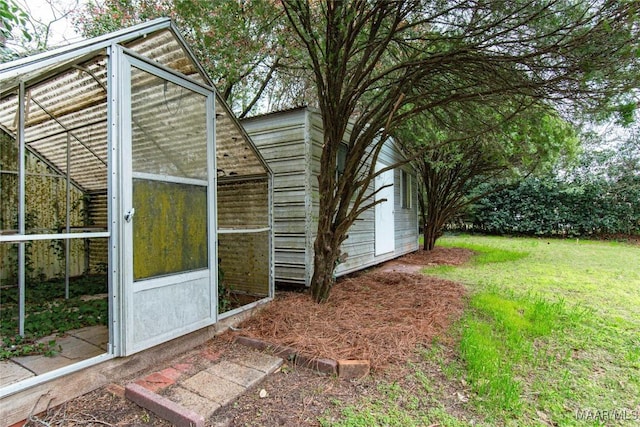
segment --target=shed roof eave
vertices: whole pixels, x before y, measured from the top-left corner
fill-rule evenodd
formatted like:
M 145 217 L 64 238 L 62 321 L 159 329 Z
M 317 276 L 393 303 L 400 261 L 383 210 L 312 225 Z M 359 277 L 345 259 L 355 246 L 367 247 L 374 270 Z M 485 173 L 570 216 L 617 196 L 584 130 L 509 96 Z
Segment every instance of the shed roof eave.
M 251 116 L 244 117 L 238 120 L 241 124 L 248 123 L 255 121 L 259 121 L 272 118 L 281 115 L 303 112 L 314 112 L 318 109 L 316 109 L 307 105 L 294 106 L 296 107 L 287 108 L 282 110 L 272 111 Z

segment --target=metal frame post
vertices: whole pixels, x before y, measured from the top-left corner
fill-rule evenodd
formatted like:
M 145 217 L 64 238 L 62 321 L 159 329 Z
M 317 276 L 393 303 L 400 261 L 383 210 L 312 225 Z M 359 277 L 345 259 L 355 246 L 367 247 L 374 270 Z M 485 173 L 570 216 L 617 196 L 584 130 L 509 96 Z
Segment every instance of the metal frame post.
M 24 235 L 26 230 L 25 221 L 25 128 L 25 85 L 22 81 L 19 86 L 18 103 L 18 177 L 19 188 L 18 189 L 18 235 Z M 24 337 L 25 333 L 25 300 L 26 286 L 25 279 L 26 267 L 25 263 L 26 249 L 26 242 L 21 240 L 18 244 L 18 274 L 19 296 L 19 335 Z

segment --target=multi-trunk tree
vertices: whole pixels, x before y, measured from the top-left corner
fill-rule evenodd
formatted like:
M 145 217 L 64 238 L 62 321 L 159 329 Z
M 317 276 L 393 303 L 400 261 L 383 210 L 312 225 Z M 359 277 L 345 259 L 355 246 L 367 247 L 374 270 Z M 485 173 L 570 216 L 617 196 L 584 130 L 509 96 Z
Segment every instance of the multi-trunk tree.
M 533 173 L 548 171 L 561 156 L 572 156 L 576 152 L 578 140 L 571 125 L 560 118 L 549 108 L 529 106 L 522 112 L 515 111 L 508 120 L 502 116 L 490 117 L 492 113 L 478 104 L 475 111 L 462 115 L 458 112 L 448 112 L 446 123 L 441 116 L 435 123 L 433 114 L 423 114 L 406 122 L 396 134 L 401 145 L 414 159 L 413 163 L 418 173 L 420 183 L 419 202 L 423 224 L 424 250 L 433 250 L 436 241 L 441 235 L 443 227 L 476 201 L 501 189 L 500 185 L 484 185 L 499 182 L 505 185 L 514 179 L 520 179 Z
M 326 300 L 334 283 L 334 270 L 343 255 L 340 249 L 350 227 L 361 212 L 375 205 L 369 187 L 376 174 L 375 165 L 382 141 L 402 123 L 418 114 L 470 103 L 499 104 L 508 99 L 528 98 L 560 104 L 564 109 L 581 108 L 586 111 L 602 108 L 603 104 L 620 101 L 620 97 L 638 85 L 638 8 L 631 2 L 607 1 L 578 2 L 560 1 L 459 1 L 447 2 L 408 0 L 366 0 L 311 2 L 304 0 L 281 0 L 289 21 L 307 52 L 306 65 L 312 72 L 325 133 L 319 177 L 319 210 L 311 293 L 317 302 Z M 344 174 L 335 175 L 338 152 L 342 143 L 347 144 Z

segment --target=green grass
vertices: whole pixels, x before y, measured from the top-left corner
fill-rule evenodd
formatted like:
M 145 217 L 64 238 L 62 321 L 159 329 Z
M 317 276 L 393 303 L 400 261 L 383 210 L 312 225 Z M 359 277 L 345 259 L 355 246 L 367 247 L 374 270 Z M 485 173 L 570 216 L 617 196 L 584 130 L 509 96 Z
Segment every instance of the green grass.
M 370 425 L 497 425 L 520 426 L 556 425 L 635 425 L 640 419 L 640 247 L 614 243 L 574 240 L 458 236 L 442 238 L 438 243 L 442 246 L 470 248 L 477 253 L 466 266 L 428 268 L 425 273 L 465 283 L 469 292 L 468 307 L 462 318 L 449 333 L 455 344 L 434 344 L 422 353 L 424 359 L 438 365 L 452 389 L 463 390 L 469 398 L 453 412 L 441 385 L 418 370 L 412 373 L 412 381 L 422 385 L 418 390 L 413 386 L 395 386 L 395 391 L 376 399 L 367 398 L 345 408 L 340 421 L 323 425 L 351 426 Z
M 584 425 L 584 420 L 577 419 L 576 414 L 587 409 L 632 411 L 638 407 L 640 356 L 640 252 L 640 247 L 589 241 L 480 237 L 459 236 L 442 239 L 441 245 L 471 248 L 479 252 L 471 264 L 458 268 L 425 272 L 465 283 L 471 292 L 470 307 L 461 323 L 459 349 L 465 375 L 477 397 L 474 403 L 487 418 L 499 424 L 535 425 L 544 420 L 551 420 L 562 425 Z
M 464 236 L 442 238 L 438 242 L 438 246 L 478 248 L 481 253 L 468 267 L 449 269 L 441 274 L 437 270 L 432 272 L 450 279 L 461 281 L 471 286 L 471 290 L 480 290 L 490 286 L 519 293 L 526 292 L 536 292 L 552 300 L 563 298 L 568 304 L 579 305 L 593 309 L 602 318 L 617 319 L 636 325 L 640 316 L 640 294 L 638 290 L 640 283 L 640 247 L 621 244 L 616 242 L 601 242 L 585 240 L 569 240 Z M 498 254 L 510 253 L 527 254 L 526 256 L 512 255 L 514 262 L 482 262 L 489 256 L 486 251 L 494 251 Z
M 423 390 L 406 389 L 395 383 L 383 383 L 378 386 L 378 395 L 374 398 L 368 397 L 363 399 L 357 404 L 347 406 L 341 409 L 341 419 L 334 422 L 323 416 L 319 421 L 321 426 L 326 427 L 330 426 L 337 427 L 369 427 L 374 426 L 407 427 L 430 426 L 435 425 L 445 427 L 461 427 L 467 425 L 449 414 L 443 406 L 439 405 L 437 401 L 430 397 L 430 393 L 434 390 L 435 385 L 422 371 L 416 370 L 410 377 L 422 386 Z M 343 406 L 340 400 L 333 402 L 338 406 Z
M 541 364 L 538 358 L 540 347 L 547 339 L 555 334 L 568 332 L 578 326 L 586 312 L 565 307 L 564 301 L 551 302 L 539 297 L 528 295 L 518 297 L 509 292 L 502 293 L 495 289 L 475 293 L 470 300 L 470 309 L 458 326 L 460 330 L 459 352 L 464 364 L 465 374 L 474 392 L 479 398 L 478 403 L 492 419 L 515 418 L 526 412 L 526 400 L 521 398 L 527 389 L 527 379 L 536 373 L 529 368 Z

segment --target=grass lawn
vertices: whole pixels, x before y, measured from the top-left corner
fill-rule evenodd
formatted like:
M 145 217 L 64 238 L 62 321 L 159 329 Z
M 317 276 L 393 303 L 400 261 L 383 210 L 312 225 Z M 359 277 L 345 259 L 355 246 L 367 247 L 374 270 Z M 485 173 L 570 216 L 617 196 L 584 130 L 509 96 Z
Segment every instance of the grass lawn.
M 428 269 L 423 273 L 462 282 L 469 289 L 469 304 L 465 315 L 451 332 L 452 344 L 435 343 L 421 353 L 424 361 L 437 364 L 451 386 L 444 388 L 417 367 L 412 374 L 417 387 L 399 387 L 395 384 L 380 384 L 390 390 L 385 401 L 363 401 L 345 408 L 342 420 L 335 425 L 430 425 L 455 426 L 472 424 L 522 426 L 555 425 L 640 425 L 640 247 L 606 242 L 525 238 L 454 236 L 438 240 L 440 246 L 471 248 L 477 252 L 471 263 L 461 267 L 439 267 Z M 460 389 L 458 410 L 452 411 L 444 398 L 455 388 Z

